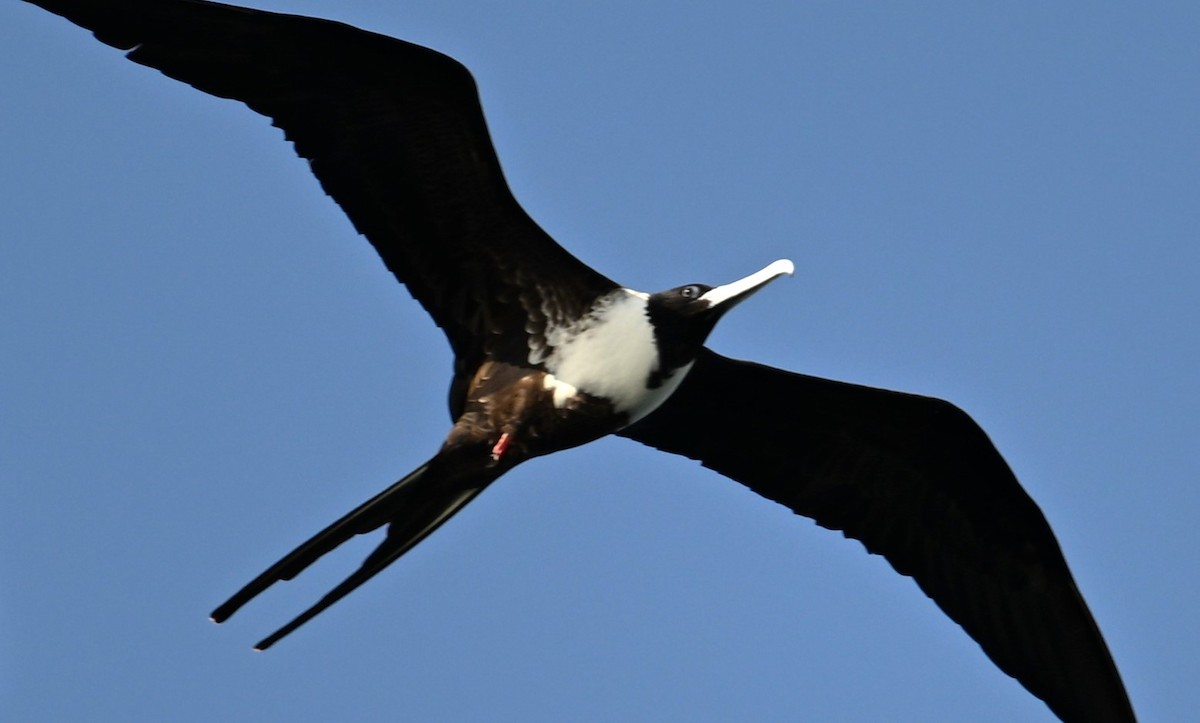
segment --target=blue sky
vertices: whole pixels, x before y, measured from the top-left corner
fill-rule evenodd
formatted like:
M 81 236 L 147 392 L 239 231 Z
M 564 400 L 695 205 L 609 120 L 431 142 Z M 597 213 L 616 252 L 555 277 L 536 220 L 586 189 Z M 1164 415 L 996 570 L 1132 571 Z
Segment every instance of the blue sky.
M 400 563 L 267 654 L 249 647 L 346 574 L 373 543 L 363 539 L 216 627 L 206 613 L 280 554 L 431 455 L 445 432 L 449 354 L 444 340 L 263 118 L 134 65 L 67 22 L 18 1 L 0 10 L 0 688 L 5 720 L 649 720 L 974 721 L 1051 720 L 1046 708 L 1003 674 L 906 579 L 853 543 L 690 463 L 614 438 L 520 467 Z M 334 18 L 446 51 L 474 70 L 509 183 L 533 217 L 580 258 L 635 289 L 729 280 L 786 256 L 799 270 L 726 317 L 710 341 L 717 351 L 804 372 L 953 399 L 984 426 L 1052 523 L 1144 720 L 1185 720 L 1199 710 L 1198 533 L 1200 189 L 1200 7 L 1193 3 L 522 2 L 261 0 L 255 6 Z

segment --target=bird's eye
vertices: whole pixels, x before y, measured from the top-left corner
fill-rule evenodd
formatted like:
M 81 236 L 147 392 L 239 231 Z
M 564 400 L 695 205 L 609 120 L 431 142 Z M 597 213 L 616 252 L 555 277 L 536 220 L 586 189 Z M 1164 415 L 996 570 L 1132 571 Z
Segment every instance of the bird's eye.
M 695 285 L 691 285 L 681 288 L 679 293 L 683 298 L 690 299 L 698 298 L 701 294 L 701 289 Z

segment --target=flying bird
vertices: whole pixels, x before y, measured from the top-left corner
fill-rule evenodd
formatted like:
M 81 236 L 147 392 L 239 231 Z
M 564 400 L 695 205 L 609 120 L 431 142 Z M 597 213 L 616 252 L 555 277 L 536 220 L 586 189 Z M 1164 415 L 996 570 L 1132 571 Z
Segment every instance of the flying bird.
M 962 410 L 942 400 L 822 379 L 722 357 L 703 345 L 721 316 L 773 280 L 794 273 L 791 261 L 779 260 L 735 282 L 715 286 L 693 283 L 651 294 L 626 288 L 580 262 L 545 233 L 524 211 L 508 189 L 488 133 L 474 80 L 461 63 L 430 49 L 330 21 L 192 0 L 28 0 L 85 28 L 135 61 L 215 96 L 241 101 L 283 130 L 324 188 L 446 335 L 455 358 L 448 402 L 453 423 L 441 448 L 415 470 L 307 540 L 217 607 L 211 617 L 219 624 L 277 581 L 292 579 L 328 552 L 357 535 L 387 527 L 385 538 L 353 573 L 310 608 L 255 646 L 265 650 L 387 567 L 446 522 L 499 477 L 526 460 L 616 434 L 698 462 L 825 526 L 858 540 L 920 586 L 995 662 L 1066 721 L 1111 722 L 1135 720 L 1119 674 L 1045 518 L 982 430 Z

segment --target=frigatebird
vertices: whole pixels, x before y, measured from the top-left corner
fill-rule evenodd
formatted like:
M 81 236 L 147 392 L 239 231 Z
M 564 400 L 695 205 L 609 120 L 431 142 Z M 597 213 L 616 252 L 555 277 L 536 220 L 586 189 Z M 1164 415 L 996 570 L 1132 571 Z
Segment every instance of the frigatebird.
M 981 429 L 965 413 L 946 401 L 815 378 L 720 356 L 703 346 L 710 331 L 726 311 L 793 267 L 785 260 L 726 285 L 689 284 L 651 295 L 622 287 L 574 258 L 535 224 L 506 186 L 470 72 L 451 58 L 423 47 L 333 22 L 193 0 L 29 0 L 90 30 L 133 60 L 216 96 L 239 100 L 280 126 L 326 190 L 445 333 L 455 356 L 449 403 L 453 424 L 443 446 L 424 464 L 306 541 L 219 606 L 211 617 L 220 623 L 276 582 L 291 579 L 342 542 L 386 526 L 386 537 L 354 573 L 317 603 L 256 646 L 264 650 L 384 569 L 448 520 L 501 475 L 528 459 L 617 434 L 702 463 L 829 529 L 857 539 L 909 577 L 980 644 L 987 656 L 1068 721 L 1132 721 L 1133 712 L 1113 661 L 1044 517 Z

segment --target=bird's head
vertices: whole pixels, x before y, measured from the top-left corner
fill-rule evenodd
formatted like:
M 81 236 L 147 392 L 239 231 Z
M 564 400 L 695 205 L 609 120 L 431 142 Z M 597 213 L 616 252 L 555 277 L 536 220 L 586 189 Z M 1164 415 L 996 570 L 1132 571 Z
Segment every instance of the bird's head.
M 694 358 L 719 319 L 732 308 L 778 277 L 794 274 L 794 264 L 788 260 L 777 260 L 766 267 L 742 279 L 719 286 L 692 284 L 677 287 L 650 295 L 647 304 L 647 312 L 653 324 L 664 368 L 670 369 L 686 364 Z

